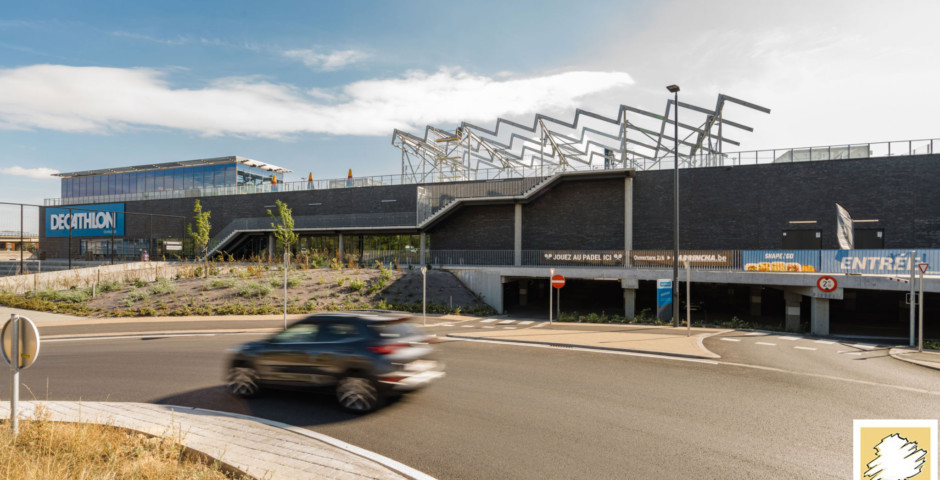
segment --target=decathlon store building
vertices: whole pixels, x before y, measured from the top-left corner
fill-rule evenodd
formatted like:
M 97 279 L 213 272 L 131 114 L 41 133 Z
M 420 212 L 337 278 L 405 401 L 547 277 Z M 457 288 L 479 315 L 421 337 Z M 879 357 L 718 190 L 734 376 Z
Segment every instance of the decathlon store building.
M 316 250 L 371 265 L 376 259 L 450 270 L 500 312 L 547 316 L 550 268 L 565 276 L 564 310 L 634 315 L 644 309 L 655 310 L 656 280 L 672 277 L 673 215 L 673 170 L 590 169 L 473 180 L 410 181 L 405 175 L 277 183 L 287 170 L 238 156 L 62 174 L 62 198 L 47 200 L 39 243 L 45 258 L 136 257 L 145 249 L 152 259 L 171 258 L 178 253 L 197 198 L 211 215 L 212 254 L 223 252 L 238 257 L 266 254 L 274 249 L 269 211 L 279 199 L 292 209 L 301 249 Z M 810 161 L 817 154 L 794 149 L 766 164 L 748 164 L 744 156 L 717 166 L 680 168 L 680 259 L 691 261 L 693 317 L 774 316 L 789 328 L 808 327 L 816 334 L 850 334 L 906 337 L 908 332 L 907 281 L 911 270 L 911 250 L 916 251 L 914 262 L 940 266 L 940 155 L 934 153 L 935 141 L 925 150 L 878 156 L 871 145 L 862 158 L 834 159 Z M 925 323 L 927 336 L 940 336 L 937 319 L 940 285 L 928 269 Z M 848 210 L 854 219 L 855 249 L 841 251 L 837 242 L 837 202 Z M 834 291 L 824 291 L 816 284 L 824 274 L 837 280 Z

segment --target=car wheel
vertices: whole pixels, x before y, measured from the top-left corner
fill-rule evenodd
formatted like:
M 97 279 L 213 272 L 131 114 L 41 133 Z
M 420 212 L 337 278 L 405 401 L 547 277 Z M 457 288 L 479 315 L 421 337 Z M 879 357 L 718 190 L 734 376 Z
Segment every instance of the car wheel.
M 343 408 L 354 413 L 365 413 L 374 410 L 379 404 L 380 399 L 375 384 L 371 381 L 365 378 L 351 376 L 341 380 L 337 386 L 336 393 L 338 401 Z
M 254 396 L 259 392 L 260 388 L 259 380 L 257 372 L 253 368 L 247 367 L 232 367 L 229 372 L 227 379 L 227 386 L 229 391 L 234 394 L 243 397 L 250 397 Z

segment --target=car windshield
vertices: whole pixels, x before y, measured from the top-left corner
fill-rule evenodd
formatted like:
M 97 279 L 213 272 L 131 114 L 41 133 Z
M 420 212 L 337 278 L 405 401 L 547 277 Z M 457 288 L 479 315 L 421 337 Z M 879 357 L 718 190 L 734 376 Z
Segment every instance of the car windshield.
M 318 329 L 317 324 L 305 323 L 300 323 L 289 327 L 288 329 L 278 333 L 271 340 L 272 343 L 288 343 L 311 342 L 315 341 Z
M 378 334 L 382 339 L 393 339 L 420 336 L 422 335 L 421 331 L 415 326 L 409 323 L 402 321 L 390 321 L 388 322 L 379 322 L 371 324 L 370 328 Z

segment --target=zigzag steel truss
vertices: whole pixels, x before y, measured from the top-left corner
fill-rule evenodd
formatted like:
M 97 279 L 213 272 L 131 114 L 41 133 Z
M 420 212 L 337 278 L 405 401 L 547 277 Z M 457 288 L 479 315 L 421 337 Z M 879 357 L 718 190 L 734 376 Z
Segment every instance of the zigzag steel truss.
M 453 132 L 429 125 L 421 137 L 396 129 L 391 143 L 402 151 L 402 175 L 414 182 L 431 182 L 530 176 L 546 176 L 561 171 L 603 168 L 630 168 L 638 170 L 664 169 L 663 159 L 673 157 L 675 140 L 670 134 L 676 124 L 674 99 L 668 99 L 664 115 L 621 104 L 615 119 L 581 109 L 576 110 L 573 120 L 568 122 L 542 114 L 536 114 L 531 127 L 499 117 L 494 131 L 463 121 Z M 677 105 L 686 111 L 681 118 L 704 114 L 704 119 L 698 126 L 679 121 L 680 167 L 706 166 L 721 157 L 724 143 L 739 146 L 739 142 L 724 136 L 722 127 L 726 126 L 752 133 L 753 128 L 724 118 L 725 105 L 730 103 L 765 113 L 771 113 L 767 108 L 719 93 L 715 108 L 711 110 L 682 102 Z

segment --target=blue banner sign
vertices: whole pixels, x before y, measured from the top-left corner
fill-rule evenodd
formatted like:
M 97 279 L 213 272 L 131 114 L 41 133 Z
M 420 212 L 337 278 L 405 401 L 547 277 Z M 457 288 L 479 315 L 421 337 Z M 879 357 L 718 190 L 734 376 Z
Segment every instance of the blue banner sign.
M 907 275 L 911 271 L 910 250 L 880 250 L 825 250 L 821 251 L 822 270 L 828 273 L 885 274 L 890 275 Z M 933 271 L 940 267 L 940 249 L 917 250 L 914 257 L 915 271 L 919 275 L 916 264 L 921 263 L 929 263 Z
M 71 236 L 124 236 L 124 203 L 84 206 L 72 208 L 45 208 L 45 232 L 47 237 L 68 237 L 71 230 Z
M 672 321 L 672 280 L 668 279 L 663 280 L 657 280 L 657 317 L 661 320 L 668 321 Z
M 815 272 L 820 271 L 820 252 L 816 250 L 744 250 L 742 254 L 742 263 L 745 271 L 772 272 Z

